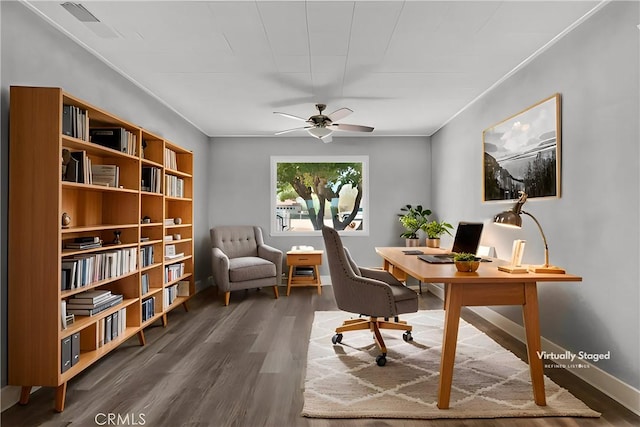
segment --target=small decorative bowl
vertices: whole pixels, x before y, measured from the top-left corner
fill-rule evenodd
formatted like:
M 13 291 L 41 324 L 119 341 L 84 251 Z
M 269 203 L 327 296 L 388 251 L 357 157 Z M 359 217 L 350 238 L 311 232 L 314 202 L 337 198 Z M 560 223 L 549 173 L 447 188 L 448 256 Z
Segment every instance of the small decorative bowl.
M 460 272 L 474 272 L 479 268 L 480 262 L 481 261 L 455 261 L 455 263 L 456 269 Z

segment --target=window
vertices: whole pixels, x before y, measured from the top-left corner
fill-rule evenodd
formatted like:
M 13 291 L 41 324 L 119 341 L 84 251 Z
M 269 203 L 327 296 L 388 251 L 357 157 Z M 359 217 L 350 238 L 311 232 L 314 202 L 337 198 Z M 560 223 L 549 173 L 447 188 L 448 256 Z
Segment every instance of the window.
M 368 210 L 368 156 L 309 156 L 305 157 L 285 156 L 273 156 L 271 160 L 271 197 L 272 201 L 271 212 L 271 235 L 318 235 L 323 224 L 347 234 L 367 236 L 369 231 Z

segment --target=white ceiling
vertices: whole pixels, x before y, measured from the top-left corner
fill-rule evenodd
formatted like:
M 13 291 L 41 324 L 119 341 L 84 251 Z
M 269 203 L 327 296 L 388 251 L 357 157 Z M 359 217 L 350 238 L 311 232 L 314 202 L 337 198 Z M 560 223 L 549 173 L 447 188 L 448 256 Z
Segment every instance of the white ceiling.
M 601 1 L 212 1 L 82 1 L 83 5 L 102 22 L 82 23 L 59 5 L 63 0 L 26 3 L 73 39 L 169 106 L 209 136 L 273 135 L 277 131 L 297 127 L 302 123 L 272 113 L 280 111 L 307 118 L 315 112 L 314 103 L 327 103 L 327 113 L 345 106 L 354 110 L 354 114 L 339 122 L 375 126 L 374 135 L 431 135 L 472 101 L 546 45 L 581 21 Z M 358 135 L 344 131 L 341 136 Z

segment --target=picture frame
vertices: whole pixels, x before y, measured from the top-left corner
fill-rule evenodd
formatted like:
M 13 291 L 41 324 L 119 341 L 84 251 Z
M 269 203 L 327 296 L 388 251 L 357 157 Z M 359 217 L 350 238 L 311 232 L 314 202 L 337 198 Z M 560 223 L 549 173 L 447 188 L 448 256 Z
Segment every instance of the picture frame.
M 337 230 L 340 234 L 354 236 L 369 236 L 369 191 L 368 156 L 271 156 L 271 225 L 270 236 L 321 236 L 321 226 L 328 226 Z
M 510 200 L 518 197 L 518 191 L 525 191 L 529 198 L 560 198 L 561 158 L 561 95 L 556 93 L 484 130 L 483 137 L 483 202 Z

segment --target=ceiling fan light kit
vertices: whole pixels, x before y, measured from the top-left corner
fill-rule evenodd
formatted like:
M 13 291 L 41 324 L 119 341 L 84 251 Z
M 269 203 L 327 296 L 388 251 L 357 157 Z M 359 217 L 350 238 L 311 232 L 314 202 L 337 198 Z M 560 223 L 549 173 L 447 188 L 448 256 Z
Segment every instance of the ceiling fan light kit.
M 323 112 L 326 108 L 326 104 L 316 104 L 316 109 L 318 110 L 318 114 L 310 116 L 308 119 L 286 113 L 278 112 L 273 113 L 297 120 L 303 121 L 309 125 L 307 126 L 277 132 L 274 134 L 278 135 L 299 130 L 306 130 L 312 136 L 321 140 L 326 143 L 332 140 L 331 135 L 336 130 L 362 132 L 372 132 L 375 128 L 367 126 L 347 124 L 335 123 L 334 122 L 343 118 L 354 112 L 348 108 L 341 108 L 328 115 L 324 115 Z
M 308 129 L 307 128 L 307 132 L 313 136 L 321 139 L 333 133 L 333 130 L 328 129 L 325 127 L 313 127 Z

